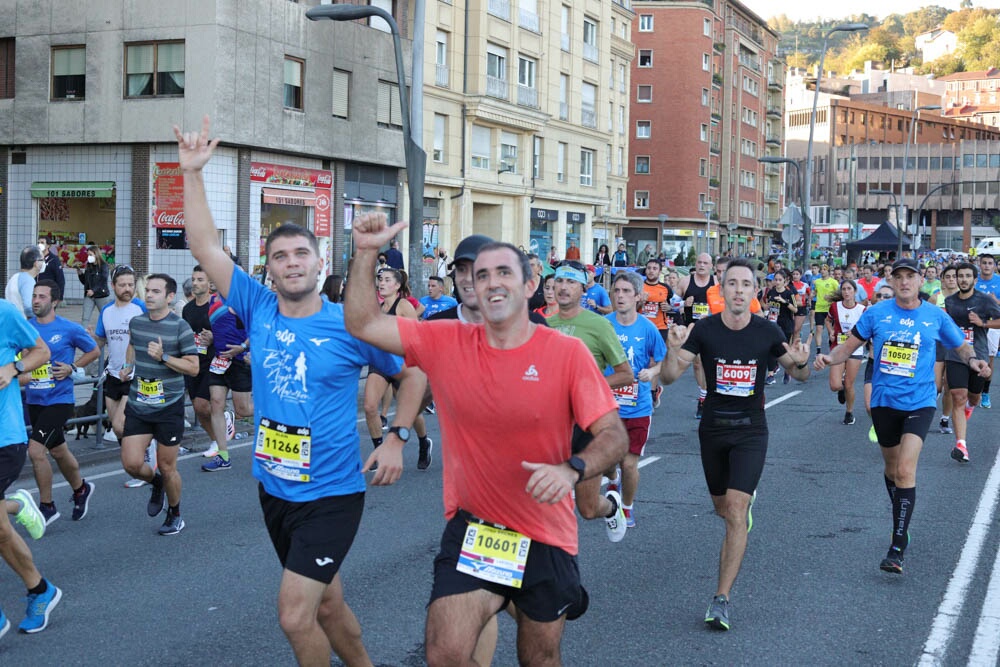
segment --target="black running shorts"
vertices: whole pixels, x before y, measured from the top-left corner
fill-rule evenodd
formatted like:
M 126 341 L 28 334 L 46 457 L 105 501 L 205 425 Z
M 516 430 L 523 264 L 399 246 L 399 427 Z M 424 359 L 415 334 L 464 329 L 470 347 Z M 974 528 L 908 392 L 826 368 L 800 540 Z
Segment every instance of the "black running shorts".
M 266 527 L 280 562 L 285 569 L 310 579 L 328 584 L 334 579 L 353 543 L 363 514 L 365 493 L 361 492 L 342 496 L 331 496 L 303 502 L 289 501 L 269 495 L 259 483 L 259 497 Z
M 204 399 L 206 401 L 210 401 L 209 379 L 210 373 L 206 365 L 197 376 L 191 376 L 185 375 L 184 378 L 186 389 L 191 400 L 193 401 L 198 398 Z
M 157 440 L 159 445 L 170 446 L 176 446 L 181 443 L 184 433 L 184 403 L 183 399 L 178 399 L 174 403 L 159 409 L 153 414 L 146 414 L 140 415 L 135 413 L 131 404 L 126 404 L 123 437 L 127 437 L 135 435 L 150 435 Z
M 232 362 L 228 369 L 224 373 L 220 374 L 209 372 L 208 377 L 208 382 L 209 386 L 223 386 L 235 392 L 250 393 L 252 390 L 252 379 L 250 365 L 244 362 L 236 360 Z
M 704 475 L 710 494 L 714 496 L 725 495 L 728 488 L 752 494 L 757 487 L 765 462 L 768 440 L 768 431 L 763 413 L 756 413 L 716 411 L 712 413 L 705 412 L 699 426 L 700 449 Z
M 873 384 L 873 375 L 875 364 L 874 360 L 870 356 L 865 360 L 864 384 Z
M 28 408 L 30 421 L 32 428 L 30 440 L 41 444 L 50 450 L 65 443 L 65 437 L 64 430 L 67 420 L 73 418 L 75 413 L 73 404 L 58 404 L 46 406 L 29 404 Z
M 936 411 L 934 407 L 921 408 L 914 411 L 905 411 L 887 407 L 871 407 L 871 418 L 881 447 L 894 447 L 899 445 L 904 434 L 914 434 L 922 440 L 925 440 Z
M 973 371 L 965 362 L 945 361 L 945 368 L 948 387 L 951 389 L 967 389 L 970 394 L 982 394 L 986 380 Z
M 103 382 L 104 394 L 106 400 L 120 401 L 128 396 L 131 383 L 128 379 L 124 381 L 110 375 L 106 375 Z
M 565 614 L 570 621 L 585 613 L 589 598 L 581 584 L 576 557 L 559 548 L 532 540 L 527 557 L 522 588 L 516 588 L 483 580 L 456 569 L 462 544 L 471 515 L 461 510 L 446 524 L 441 540 L 440 551 L 434 560 L 434 579 L 430 602 L 446 596 L 462 594 L 477 590 L 488 590 L 504 599 L 497 607 L 498 612 L 510 602 L 535 622 L 553 622 Z
M 4 498 L 4 495 L 9 486 L 18 479 L 24 465 L 27 456 L 28 446 L 27 442 L 18 444 L 13 444 L 0 447 L 0 498 Z

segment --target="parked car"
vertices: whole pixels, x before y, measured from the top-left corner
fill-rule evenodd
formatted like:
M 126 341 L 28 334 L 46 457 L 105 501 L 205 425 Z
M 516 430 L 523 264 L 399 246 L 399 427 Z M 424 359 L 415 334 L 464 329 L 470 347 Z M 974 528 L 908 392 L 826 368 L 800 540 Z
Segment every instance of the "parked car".
M 939 248 L 934 251 L 937 255 L 943 258 L 949 258 L 959 253 L 951 248 Z

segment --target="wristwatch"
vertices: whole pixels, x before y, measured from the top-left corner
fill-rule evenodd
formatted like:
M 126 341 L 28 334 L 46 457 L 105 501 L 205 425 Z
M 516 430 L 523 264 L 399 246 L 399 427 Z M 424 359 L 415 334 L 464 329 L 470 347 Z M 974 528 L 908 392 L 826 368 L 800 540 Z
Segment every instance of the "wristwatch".
M 168 354 L 164 353 L 163 353 L 160 360 L 159 361 L 160 364 L 166 365 L 167 362 L 169 358 L 170 358 Z
M 580 457 L 574 455 L 570 457 L 567 462 L 570 467 L 578 473 L 578 483 L 583 481 L 585 472 L 586 464 Z
M 25 372 L 25 368 L 23 362 L 20 360 L 18 360 L 14 362 L 15 370 L 16 370 L 18 374 L 23 373 Z
M 410 436 L 410 429 L 405 427 L 399 426 L 393 426 L 389 428 L 387 432 L 395 434 L 399 439 L 405 443 L 409 440 Z

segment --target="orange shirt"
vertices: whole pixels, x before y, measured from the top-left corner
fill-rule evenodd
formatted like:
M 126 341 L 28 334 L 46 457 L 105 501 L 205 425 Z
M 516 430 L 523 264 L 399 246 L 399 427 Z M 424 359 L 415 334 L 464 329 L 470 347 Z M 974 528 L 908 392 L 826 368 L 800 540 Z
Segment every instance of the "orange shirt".
M 578 247 L 571 247 L 566 250 L 565 259 L 570 260 L 579 260 L 581 256 L 580 251 Z
M 719 283 L 716 283 L 707 289 L 707 300 L 711 314 L 716 314 L 722 312 L 725 306 L 724 298 L 721 294 Z M 758 300 L 754 297 L 750 303 L 750 312 L 755 314 L 760 313 L 762 309 Z
M 445 516 L 451 519 L 460 508 L 490 522 L 501 524 L 540 542 L 563 549 L 574 556 L 578 551 L 577 522 L 570 494 L 554 505 L 537 503 L 525 490 L 531 472 L 522 468 L 521 461 L 558 464 L 570 459 L 572 426 L 576 423 L 586 430 L 599 418 L 617 409 L 610 388 L 583 342 L 545 327 L 536 327 L 530 340 L 516 349 L 502 350 L 489 346 L 483 326 L 445 320 L 420 322 L 397 317 L 407 365 L 421 367 L 433 387 L 443 440 L 442 450 Z M 469 382 L 476 382 L 476 391 L 469 391 Z
M 643 288 L 646 298 L 645 304 L 642 308 L 641 313 L 646 317 L 655 325 L 658 330 L 664 330 L 669 328 L 669 319 L 666 312 L 663 311 L 660 304 L 668 302 L 671 290 L 668 286 L 661 283 L 654 285 L 650 285 L 647 281 L 643 281 Z

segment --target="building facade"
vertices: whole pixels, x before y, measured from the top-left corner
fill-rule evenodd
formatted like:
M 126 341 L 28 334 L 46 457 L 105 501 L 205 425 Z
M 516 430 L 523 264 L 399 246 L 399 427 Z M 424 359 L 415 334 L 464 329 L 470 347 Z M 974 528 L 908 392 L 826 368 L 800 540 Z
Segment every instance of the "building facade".
M 294 3 L 283 0 L 228 0 L 185 4 L 185 12 L 154 0 L 92 0 L 78 11 L 64 12 L 54 0 L 0 0 L 0 129 L 0 236 L 5 239 L 5 263 L 41 235 L 51 237 L 61 250 L 68 275 L 75 271 L 83 245 L 97 244 L 114 263 L 132 265 L 140 272 L 165 272 L 183 279 L 193 265 L 183 226 L 182 184 L 171 127 L 198 128 L 205 113 L 212 117 L 212 134 L 223 140 L 204 174 L 209 201 L 221 236 L 251 272 L 262 272 L 263 239 L 274 226 L 292 220 L 315 231 L 328 270 L 342 270 L 348 253 L 350 220 L 361 210 L 384 210 L 394 219 L 403 199 L 402 176 L 403 156 L 398 104 L 393 102 L 397 79 L 390 35 L 364 22 L 309 22 L 304 11 L 319 2 Z M 80 282 L 67 275 L 68 298 L 80 297 Z M 406 26 L 406 6 L 400 6 L 399 24 Z M 7 264 L 4 276 L 17 269 Z
M 783 154 L 782 99 L 785 66 L 775 55 L 779 36 L 742 3 L 732 0 L 676 1 L 646 0 L 634 3 L 633 37 L 639 52 L 632 68 L 630 147 L 631 154 L 628 208 L 629 226 L 624 235 L 636 253 L 650 243 L 672 259 L 691 250 L 743 254 L 767 253 L 782 207 L 779 169 L 759 163 L 758 157 Z
M 1000 69 L 992 68 L 986 71 L 970 72 L 957 72 L 940 78 L 946 87 L 941 103 L 944 115 L 951 118 L 962 119 L 1000 129 L 1000 100 L 998 90 L 1000 86 Z
M 546 0 L 443 0 L 428 4 L 425 26 L 424 143 L 428 154 L 425 196 L 425 249 L 441 246 L 450 253 L 463 237 L 476 232 L 520 245 L 544 258 L 563 255 L 571 242 L 581 249 L 583 257 L 591 256 L 596 244 L 613 242 L 625 222 L 629 69 L 634 53 L 631 38 L 633 14 L 626 1 L 550 2 Z

